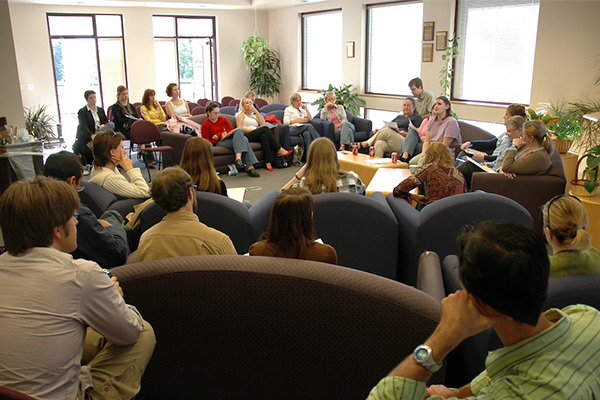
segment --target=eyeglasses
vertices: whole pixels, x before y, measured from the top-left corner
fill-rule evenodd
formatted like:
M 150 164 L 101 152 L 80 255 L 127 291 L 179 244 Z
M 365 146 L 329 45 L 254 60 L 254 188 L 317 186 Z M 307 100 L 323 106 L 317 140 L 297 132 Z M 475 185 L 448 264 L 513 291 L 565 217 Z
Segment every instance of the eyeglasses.
M 74 211 L 73 216 L 75 219 L 78 219 L 78 217 L 80 214 L 78 211 Z
M 575 199 L 580 203 L 582 202 L 581 201 L 578 197 L 570 195 L 566 195 L 562 194 L 561 195 L 557 195 L 552 198 L 547 204 L 546 209 L 546 227 L 547 227 L 552 231 L 554 230 L 551 228 L 550 219 L 550 209 L 553 203 L 559 199 L 565 197 L 570 197 Z

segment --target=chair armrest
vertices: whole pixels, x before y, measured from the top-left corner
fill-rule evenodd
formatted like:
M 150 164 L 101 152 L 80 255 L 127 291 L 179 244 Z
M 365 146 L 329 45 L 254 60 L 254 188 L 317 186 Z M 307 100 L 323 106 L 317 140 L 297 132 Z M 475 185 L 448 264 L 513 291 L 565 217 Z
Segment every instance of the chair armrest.
M 325 125 L 326 121 L 323 121 L 319 119 L 315 119 L 313 118 L 309 123 L 313 125 L 321 137 L 324 137 L 326 132 L 325 131 Z
M 449 255 L 444 258 L 442 265 L 442 275 L 444 284 L 445 292 L 448 295 L 457 291 L 462 288 L 460 282 L 458 269 L 459 261 L 457 255 Z
M 372 121 L 370 120 L 355 116 L 353 118 L 352 124 L 353 123 L 355 127 L 357 132 L 365 132 L 370 133 L 372 130 Z
M 334 142 L 335 142 L 335 128 L 333 122 L 328 121 L 320 119 L 321 118 L 313 118 L 312 122 L 313 121 L 314 121 L 318 123 L 323 124 L 323 132 L 318 132 L 320 133 L 322 137 L 327 137 Z
M 417 281 L 417 288 L 422 291 L 428 294 L 440 303 L 445 296 L 444 286 L 442 276 L 440 262 L 438 255 L 434 252 L 427 251 L 422 253 L 419 259 Z
M 184 146 L 187 141 L 192 136 L 184 134 L 172 132 L 161 132 L 162 144 L 166 146 L 170 146 L 173 150 L 173 165 L 179 164 L 182 156 Z
M 384 195 L 380 192 L 374 192 L 370 197 L 375 200 L 376 200 L 389 207 L 389 205 L 386 200 Z

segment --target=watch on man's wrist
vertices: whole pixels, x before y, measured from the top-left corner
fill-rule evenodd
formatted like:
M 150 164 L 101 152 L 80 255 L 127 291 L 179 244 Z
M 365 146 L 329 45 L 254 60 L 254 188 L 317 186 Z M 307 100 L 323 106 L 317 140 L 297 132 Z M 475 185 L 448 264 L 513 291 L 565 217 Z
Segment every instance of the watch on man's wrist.
M 413 353 L 415 362 L 425 368 L 432 372 L 437 372 L 442 366 L 442 364 L 438 364 L 434 361 L 433 356 L 433 351 L 430 346 L 424 345 L 420 345 L 415 348 Z

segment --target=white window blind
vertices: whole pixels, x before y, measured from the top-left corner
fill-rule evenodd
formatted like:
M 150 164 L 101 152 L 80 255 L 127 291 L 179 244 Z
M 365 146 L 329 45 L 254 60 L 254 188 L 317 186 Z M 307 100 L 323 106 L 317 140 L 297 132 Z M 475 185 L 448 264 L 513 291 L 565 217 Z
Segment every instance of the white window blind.
M 367 92 L 372 93 L 398 95 L 411 95 L 408 84 L 411 79 L 421 75 L 421 63 L 423 19 L 423 2 L 406 2 L 367 6 L 367 58 L 366 62 L 367 76 Z
M 303 89 L 310 89 L 315 90 L 326 89 L 329 84 L 339 87 L 342 83 L 342 58 L 343 54 L 342 31 L 342 14 L 340 10 L 321 13 L 302 14 L 303 52 Z
M 459 39 L 459 53 L 455 61 L 454 98 L 465 100 L 501 103 L 519 103 L 528 104 L 530 100 L 539 10 L 539 0 L 459 0 L 457 12 L 457 35 Z

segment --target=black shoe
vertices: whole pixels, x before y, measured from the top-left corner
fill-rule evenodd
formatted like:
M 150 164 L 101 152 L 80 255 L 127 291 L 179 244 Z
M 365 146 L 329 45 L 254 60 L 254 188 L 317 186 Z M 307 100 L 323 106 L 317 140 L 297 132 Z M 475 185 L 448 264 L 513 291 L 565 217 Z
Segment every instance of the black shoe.
M 251 177 L 256 177 L 254 178 L 260 177 L 260 174 L 255 170 L 257 169 L 253 168 L 246 171 L 246 173 Z
M 245 169 L 244 165 L 241 159 L 237 159 L 235 162 L 235 165 L 238 171 L 241 171 Z
M 399 157 L 399 161 L 408 163 L 410 161 L 410 157 L 406 158 L 401 156 Z

